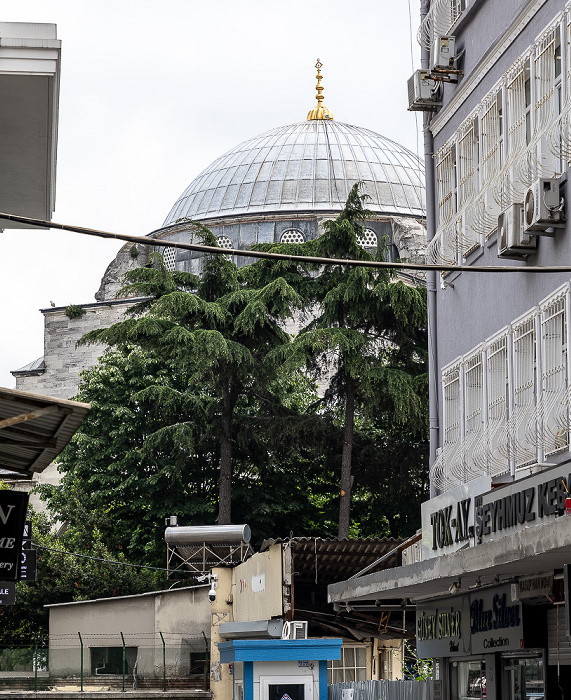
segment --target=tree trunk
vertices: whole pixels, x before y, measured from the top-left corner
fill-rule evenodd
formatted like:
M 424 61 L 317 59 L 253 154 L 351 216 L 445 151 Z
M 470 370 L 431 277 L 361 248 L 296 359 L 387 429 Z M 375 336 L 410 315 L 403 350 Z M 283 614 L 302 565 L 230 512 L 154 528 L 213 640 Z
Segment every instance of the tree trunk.
M 348 377 L 346 385 L 346 400 L 344 422 L 344 441 L 342 455 L 339 512 L 338 537 L 341 539 L 350 537 L 349 536 L 352 478 L 351 470 L 352 464 L 352 447 L 354 427 L 355 387 L 354 381 Z
M 232 432 L 233 412 L 236 399 L 235 397 L 236 392 L 231 389 L 230 382 L 222 387 L 223 400 L 222 405 L 220 447 L 220 461 L 219 466 L 220 470 L 219 481 L 219 508 L 217 521 L 218 525 L 226 525 L 231 524 L 232 471 Z

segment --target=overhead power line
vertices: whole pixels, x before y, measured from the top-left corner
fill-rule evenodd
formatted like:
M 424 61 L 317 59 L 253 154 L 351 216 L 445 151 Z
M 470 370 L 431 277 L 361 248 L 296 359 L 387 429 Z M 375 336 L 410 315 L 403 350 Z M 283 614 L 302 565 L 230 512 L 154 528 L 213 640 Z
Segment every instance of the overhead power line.
M 311 263 L 321 265 L 335 264 L 340 266 L 361 267 L 384 269 L 448 272 L 487 273 L 571 273 L 571 265 L 551 266 L 493 266 L 471 265 L 466 266 L 445 264 L 434 265 L 423 263 L 378 261 L 374 260 L 356 260 L 276 253 L 256 250 L 248 250 L 210 246 L 125 234 L 116 233 L 19 216 L 0 212 L 0 218 L 37 227 L 63 230 L 103 238 L 114 239 L 149 246 L 175 248 L 210 254 L 234 255 L 243 257 Z
M 64 550 L 50 547 L 32 542 L 32 546 L 37 549 L 42 549 L 57 553 L 71 556 L 79 558 L 83 558 L 108 564 L 118 565 L 127 567 L 169 572 L 169 569 L 118 561 L 71 552 Z

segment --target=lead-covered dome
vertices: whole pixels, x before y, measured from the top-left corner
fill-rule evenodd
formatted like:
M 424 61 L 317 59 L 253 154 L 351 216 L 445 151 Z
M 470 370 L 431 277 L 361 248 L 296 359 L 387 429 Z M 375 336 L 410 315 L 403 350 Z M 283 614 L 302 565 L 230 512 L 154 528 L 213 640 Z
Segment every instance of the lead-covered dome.
M 190 184 L 172 208 L 163 225 L 168 226 L 183 218 L 200 221 L 243 215 L 312 211 L 333 212 L 341 210 L 345 203 L 350 189 L 356 182 L 363 182 L 362 192 L 368 194 L 367 208 L 378 213 L 424 217 L 424 192 L 422 163 L 415 154 L 402 146 L 370 130 L 330 120 L 313 119 L 274 129 L 242 143 L 217 159 Z

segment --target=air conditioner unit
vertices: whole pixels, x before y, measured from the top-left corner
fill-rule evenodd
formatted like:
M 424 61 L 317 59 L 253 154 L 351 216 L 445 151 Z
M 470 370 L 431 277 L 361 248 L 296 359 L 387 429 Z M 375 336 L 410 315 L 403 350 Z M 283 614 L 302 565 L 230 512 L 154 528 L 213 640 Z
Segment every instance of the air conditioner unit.
M 521 203 L 513 204 L 500 214 L 498 218 L 498 232 L 497 237 L 498 253 L 498 257 L 507 258 L 521 258 L 533 252 L 537 249 L 537 238 L 533 235 L 525 233 L 523 223 L 524 208 Z
M 430 67 L 431 72 L 446 72 L 454 70 L 455 54 L 455 36 L 450 36 L 437 34 L 432 45 Z
M 307 635 L 308 621 L 285 621 L 284 624 L 282 634 L 282 639 L 298 640 L 303 639 L 307 639 Z
M 526 192 L 524 203 L 524 231 L 533 232 L 538 235 L 550 228 L 563 226 L 562 220 L 561 201 L 559 193 L 559 178 L 539 178 Z
M 408 87 L 409 111 L 434 110 L 439 103 L 438 96 L 439 89 L 438 83 L 429 77 L 429 72 L 425 70 L 419 69 L 408 79 Z

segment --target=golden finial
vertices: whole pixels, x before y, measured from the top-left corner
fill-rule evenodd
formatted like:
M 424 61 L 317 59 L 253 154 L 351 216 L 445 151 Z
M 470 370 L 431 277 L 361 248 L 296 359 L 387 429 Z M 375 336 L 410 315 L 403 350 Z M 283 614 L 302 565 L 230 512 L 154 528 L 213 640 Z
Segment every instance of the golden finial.
M 320 70 L 323 65 L 318 58 L 315 66 L 317 69 L 317 83 L 316 88 L 317 92 L 316 96 L 317 102 L 317 106 L 308 113 L 307 120 L 333 120 L 333 116 L 326 106 L 325 108 L 322 104 L 324 98 L 322 94 L 323 90 L 321 83 L 322 76 Z

